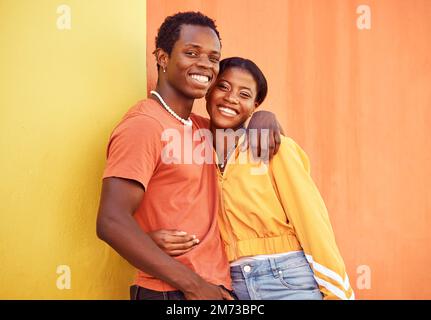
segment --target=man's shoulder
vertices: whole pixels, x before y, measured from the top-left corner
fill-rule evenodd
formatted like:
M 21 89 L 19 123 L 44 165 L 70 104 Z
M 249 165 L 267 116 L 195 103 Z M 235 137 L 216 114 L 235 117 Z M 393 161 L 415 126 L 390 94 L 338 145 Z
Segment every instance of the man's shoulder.
M 117 127 L 130 127 L 137 128 L 145 130 L 153 129 L 163 130 L 163 127 L 159 119 L 159 114 L 160 108 L 157 108 L 157 103 L 153 100 L 149 99 L 145 99 L 139 101 L 128 110 L 121 120 Z

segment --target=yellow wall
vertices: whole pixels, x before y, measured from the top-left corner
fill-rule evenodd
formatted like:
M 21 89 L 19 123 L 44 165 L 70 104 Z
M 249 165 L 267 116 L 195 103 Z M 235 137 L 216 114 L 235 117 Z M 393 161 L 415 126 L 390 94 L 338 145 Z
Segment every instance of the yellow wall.
M 145 65 L 146 35 L 146 2 L 142 0 L 128 0 L 126 6 L 123 0 L 60 1 L 46 0 L 0 0 L 0 166 L 1 170 L 0 203 L 0 299 L 88 299 L 105 298 L 109 299 L 128 298 L 128 287 L 134 272 L 132 268 L 110 248 L 96 238 L 95 223 L 107 142 L 111 131 L 124 112 L 136 101 L 146 96 L 146 69 Z M 59 290 L 56 283 L 59 276 L 56 272 L 59 265 L 68 265 L 71 270 L 71 289 Z M 62 14 L 56 12 L 60 4 L 69 4 L 71 11 L 71 30 L 57 29 L 57 20 Z

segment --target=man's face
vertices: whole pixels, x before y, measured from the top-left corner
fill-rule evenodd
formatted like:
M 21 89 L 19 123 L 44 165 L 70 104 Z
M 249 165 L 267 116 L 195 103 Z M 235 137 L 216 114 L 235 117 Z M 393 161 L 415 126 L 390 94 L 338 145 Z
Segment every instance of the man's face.
M 168 81 L 174 88 L 183 93 L 186 97 L 194 99 L 204 97 L 206 93 L 215 80 L 218 75 L 221 45 L 216 33 L 209 27 L 190 25 L 182 25 L 179 38 L 172 49 L 166 69 L 166 76 Z

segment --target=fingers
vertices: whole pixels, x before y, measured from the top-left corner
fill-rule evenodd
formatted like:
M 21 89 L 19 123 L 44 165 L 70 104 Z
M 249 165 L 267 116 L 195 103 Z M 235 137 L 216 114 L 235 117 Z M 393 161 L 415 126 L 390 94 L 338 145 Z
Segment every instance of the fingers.
M 164 235 L 164 240 L 166 243 L 173 244 L 183 244 L 187 243 L 191 241 L 198 240 L 195 235 L 190 235 L 183 231 L 169 230 Z
M 194 239 L 192 240 L 187 242 L 181 243 L 168 243 L 166 247 L 167 249 L 171 251 L 176 250 L 186 250 L 193 247 L 199 243 L 199 239 Z
M 275 136 L 274 130 L 270 130 L 268 138 L 268 142 L 266 146 L 267 148 L 264 152 L 265 157 L 263 159 L 264 161 L 268 161 L 272 159 L 275 153 L 275 149 L 276 145 L 275 140 L 274 134 Z
M 245 136 L 243 141 L 239 146 L 240 153 L 241 152 L 245 152 L 248 148 L 248 142 L 249 138 L 248 135 L 248 131 L 246 131 Z
M 184 254 L 190 251 L 194 248 L 194 246 L 186 250 L 179 250 L 169 251 L 169 255 L 174 256 L 179 256 Z
M 278 127 L 280 131 L 280 134 L 285 135 L 284 129 L 283 128 L 279 122 L 277 120 Z
M 265 130 L 264 132 L 259 132 L 258 136 L 259 148 L 258 153 L 259 151 L 258 156 L 260 160 L 266 163 L 272 158 L 274 154 L 275 144 L 273 131 L 271 128 L 270 130 L 266 129 Z
M 280 134 L 281 134 L 280 130 L 276 131 L 274 131 L 274 143 L 275 141 L 274 155 L 278 153 L 281 143 L 281 138 Z
M 260 130 L 257 130 L 249 139 L 248 143 L 251 150 L 251 154 L 253 158 L 253 159 L 257 160 L 260 156 L 261 152 L 260 137 L 261 135 Z

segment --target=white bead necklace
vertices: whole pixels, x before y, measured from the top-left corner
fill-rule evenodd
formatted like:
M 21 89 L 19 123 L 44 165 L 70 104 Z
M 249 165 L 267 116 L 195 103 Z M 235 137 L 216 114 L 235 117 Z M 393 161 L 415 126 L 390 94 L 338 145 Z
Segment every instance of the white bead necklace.
M 167 111 L 175 118 L 185 125 L 186 126 L 192 126 L 192 120 L 189 118 L 186 120 L 182 118 L 169 107 L 163 99 L 158 92 L 152 90 L 150 93 L 157 97 L 162 105 L 165 109 Z

